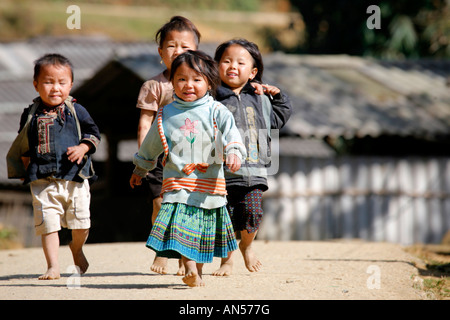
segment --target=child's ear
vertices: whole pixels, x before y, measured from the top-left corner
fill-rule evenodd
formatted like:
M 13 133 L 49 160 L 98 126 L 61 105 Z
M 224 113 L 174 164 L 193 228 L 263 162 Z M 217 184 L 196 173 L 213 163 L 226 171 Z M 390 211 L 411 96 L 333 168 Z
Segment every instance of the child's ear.
M 38 91 L 37 86 L 38 84 L 36 80 L 33 80 L 33 85 L 36 91 Z
M 258 73 L 258 69 L 257 68 L 253 68 L 249 77 L 250 80 L 253 80 L 257 74 Z

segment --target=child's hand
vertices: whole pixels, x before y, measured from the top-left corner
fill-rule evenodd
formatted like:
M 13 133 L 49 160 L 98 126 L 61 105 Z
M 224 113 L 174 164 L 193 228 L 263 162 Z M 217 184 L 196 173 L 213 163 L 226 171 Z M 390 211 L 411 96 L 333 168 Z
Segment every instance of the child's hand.
M 261 85 L 264 91 L 264 93 L 267 93 L 273 96 L 274 96 L 279 93 L 280 93 L 280 89 L 274 86 L 272 86 L 267 84 L 263 84 Z
M 134 186 L 138 186 L 142 184 L 142 178 L 139 176 L 133 173 L 130 179 L 130 184 L 131 188 L 135 189 L 134 188 Z
M 226 163 L 229 168 L 231 172 L 235 172 L 239 170 L 241 165 L 241 161 L 239 157 L 235 154 L 232 153 L 232 154 L 227 155 L 226 162 Z
M 255 93 L 259 95 L 265 94 L 264 93 L 264 89 L 262 85 L 256 82 L 250 82 L 251 86 L 255 89 Z
M 68 159 L 72 162 L 77 162 L 77 165 L 81 163 L 85 154 L 90 150 L 90 146 L 88 144 L 84 143 L 80 143 L 80 144 L 76 146 L 68 147 L 67 150 Z
M 279 93 L 280 91 L 280 89 L 274 86 L 273 86 L 266 84 L 261 84 L 254 82 L 252 82 L 250 83 L 255 90 L 255 93 L 261 95 L 265 93 L 273 96 Z

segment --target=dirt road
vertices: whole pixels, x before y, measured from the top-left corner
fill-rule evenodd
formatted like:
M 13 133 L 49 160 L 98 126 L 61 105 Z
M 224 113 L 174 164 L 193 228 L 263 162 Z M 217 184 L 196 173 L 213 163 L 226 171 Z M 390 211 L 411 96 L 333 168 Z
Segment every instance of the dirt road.
M 414 283 L 417 279 L 417 270 L 412 263 L 417 259 L 406 253 L 400 246 L 393 244 L 352 241 L 312 242 L 272 242 L 256 241 L 254 248 L 263 263 L 263 270 L 253 274 L 245 269 L 240 253 L 235 264 L 233 275 L 228 277 L 215 277 L 210 274 L 218 267 L 219 259 L 204 266 L 205 287 L 197 288 L 188 288 L 175 273 L 177 269 L 176 261 L 170 261 L 170 275 L 161 275 L 151 272 L 149 268 L 154 256 L 153 252 L 140 243 L 89 244 L 85 246 L 85 253 L 90 263 L 90 267 L 87 273 L 80 277 L 75 273 L 69 248 L 65 245 L 60 248 L 61 279 L 50 281 L 37 280 L 37 276 L 44 272 L 46 267 L 42 249 L 36 248 L 0 251 L 0 300 L 18 300 L 26 299 L 49 300 L 57 299 L 72 300 L 86 299 L 95 300 L 133 299 L 164 300 L 303 300 L 360 300 L 424 299 L 424 293 L 414 288 Z

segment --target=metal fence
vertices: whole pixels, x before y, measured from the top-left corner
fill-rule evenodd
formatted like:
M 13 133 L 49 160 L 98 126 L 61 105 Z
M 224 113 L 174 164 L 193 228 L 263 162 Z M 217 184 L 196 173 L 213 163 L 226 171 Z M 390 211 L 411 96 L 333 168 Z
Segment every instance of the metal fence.
M 342 157 L 323 159 L 313 158 L 281 157 L 279 174 L 269 177 L 269 189 L 264 196 L 264 219 L 258 235 L 258 239 L 277 240 L 319 240 L 341 238 L 355 238 L 373 241 L 385 241 L 407 245 L 415 243 L 439 243 L 444 235 L 450 228 L 450 158 L 427 158 L 411 157 L 405 158 L 383 157 Z

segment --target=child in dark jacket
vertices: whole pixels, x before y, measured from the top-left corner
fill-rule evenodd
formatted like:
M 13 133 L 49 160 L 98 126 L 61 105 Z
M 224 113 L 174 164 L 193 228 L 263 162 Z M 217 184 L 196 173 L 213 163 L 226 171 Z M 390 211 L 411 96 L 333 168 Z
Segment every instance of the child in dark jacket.
M 289 99 L 278 87 L 262 84 L 263 66 L 262 57 L 257 45 L 244 39 L 234 39 L 221 44 L 216 50 L 215 59 L 219 64 L 219 72 L 222 84 L 217 90 L 216 99 L 225 105 L 233 114 L 237 126 L 247 149 L 248 158 L 242 164 L 240 170 L 234 173 L 226 172 L 228 208 L 232 219 L 234 230 L 240 233 L 241 239 L 239 246 L 247 268 L 251 272 L 259 271 L 262 266 L 261 262 L 255 255 L 251 246 L 259 228 L 263 213 L 262 208 L 262 193 L 268 189 L 266 176 L 270 149 L 270 131 L 281 129 L 288 120 L 291 114 L 291 107 Z M 218 276 L 231 275 L 233 263 L 233 251 L 228 257 L 222 259 L 220 268 L 212 274 Z M 267 95 L 256 94 L 254 87 L 264 91 Z
M 33 84 L 39 95 L 31 106 L 25 109 L 21 117 L 19 133 L 26 126 L 29 152 L 23 156 L 26 172 L 25 183 L 29 182 L 33 200 L 34 217 L 36 234 L 41 235 L 43 248 L 48 269 L 39 279 L 45 280 L 58 279 L 60 275 L 58 259 L 59 238 L 58 233 L 62 226 L 72 229 L 72 239 L 70 246 L 75 264 L 79 269 L 80 274 L 86 272 L 89 264 L 83 253 L 82 247 L 88 236 L 90 225 L 90 192 L 88 180 L 94 175 L 90 156 L 96 149 L 100 141 L 100 134 L 98 128 L 85 108 L 77 103 L 69 96 L 73 81 L 73 72 L 71 62 L 66 58 L 58 54 L 48 54 L 38 59 L 35 63 Z

